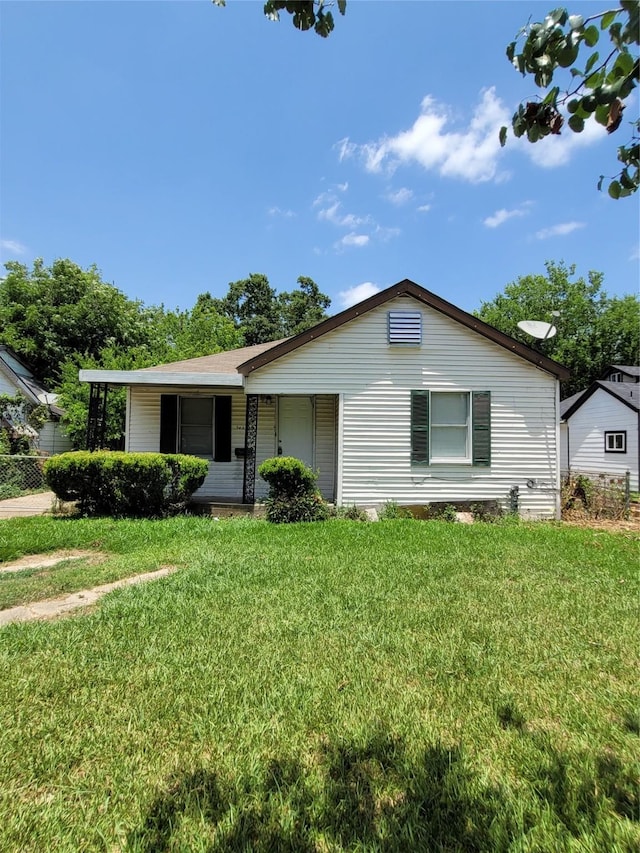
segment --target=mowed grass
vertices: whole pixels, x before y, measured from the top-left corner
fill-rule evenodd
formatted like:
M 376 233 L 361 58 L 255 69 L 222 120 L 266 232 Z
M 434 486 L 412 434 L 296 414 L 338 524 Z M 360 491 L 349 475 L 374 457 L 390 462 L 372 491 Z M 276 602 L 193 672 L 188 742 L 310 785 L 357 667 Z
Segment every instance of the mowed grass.
M 12 625 L 0 631 L 0 850 L 266 851 L 635 851 L 639 848 L 638 541 L 631 536 L 547 525 L 456 525 L 439 522 L 394 521 L 371 524 L 344 521 L 275 527 L 262 522 L 215 522 L 195 517 L 155 522 L 25 519 L 0 523 L 0 558 L 61 548 L 95 548 L 123 558 L 183 566 L 169 578 L 110 594 L 93 613 L 52 622 Z

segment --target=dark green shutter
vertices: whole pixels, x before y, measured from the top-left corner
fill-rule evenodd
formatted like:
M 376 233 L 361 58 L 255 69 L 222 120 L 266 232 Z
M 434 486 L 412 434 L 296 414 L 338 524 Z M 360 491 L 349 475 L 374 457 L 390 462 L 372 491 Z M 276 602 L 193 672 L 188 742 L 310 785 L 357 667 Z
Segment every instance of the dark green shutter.
M 176 453 L 177 447 L 177 431 L 178 399 L 177 395 L 170 395 L 162 394 L 160 400 L 160 453 Z
M 231 396 L 215 396 L 215 403 L 214 421 L 215 429 L 215 449 L 214 462 L 227 462 L 231 461 L 232 429 L 232 400 Z
M 429 390 L 416 390 L 411 392 L 411 464 L 429 465 Z
M 489 391 L 472 392 L 472 416 L 473 432 L 472 439 L 473 443 L 472 460 L 474 466 L 490 467 L 491 461 L 491 396 Z

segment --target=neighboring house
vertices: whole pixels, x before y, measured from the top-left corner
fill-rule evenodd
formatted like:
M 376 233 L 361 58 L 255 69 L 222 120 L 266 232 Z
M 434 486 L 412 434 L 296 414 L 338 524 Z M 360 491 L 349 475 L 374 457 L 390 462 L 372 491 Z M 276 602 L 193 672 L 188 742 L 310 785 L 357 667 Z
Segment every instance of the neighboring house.
M 279 453 L 300 458 L 319 472 L 319 486 L 325 498 L 338 504 L 379 505 L 391 500 L 404 504 L 496 500 L 507 506 L 517 486 L 520 512 L 533 518 L 559 516 L 559 380 L 569 376 L 566 369 L 407 279 L 289 339 L 146 369 L 128 371 L 80 370 L 80 380 L 92 383 L 90 436 L 101 419 L 108 385 L 124 385 L 128 388 L 125 448 L 130 451 L 192 452 L 210 459 L 210 473 L 197 495 L 248 503 L 266 494 L 266 485 L 255 475 L 258 464 Z
M 631 489 L 640 490 L 639 449 L 640 427 L 640 367 L 631 365 L 612 365 L 605 373 L 603 379 L 595 381 L 589 388 L 561 402 L 561 469 L 579 472 L 624 475 L 627 470 L 631 475 Z
M 56 403 L 56 394 L 48 393 L 36 379 L 31 370 L 21 359 L 6 346 L 0 344 L 0 393 L 13 397 L 20 392 L 27 402 L 36 406 L 43 405 L 48 408 L 48 419 L 37 434 L 28 427 L 24 428 L 34 433 L 34 442 L 40 451 L 47 454 L 60 453 L 71 449 L 72 445 L 60 422 L 63 411 Z M 20 420 L 20 413 L 18 412 L 12 425 L 20 427 L 14 422 Z

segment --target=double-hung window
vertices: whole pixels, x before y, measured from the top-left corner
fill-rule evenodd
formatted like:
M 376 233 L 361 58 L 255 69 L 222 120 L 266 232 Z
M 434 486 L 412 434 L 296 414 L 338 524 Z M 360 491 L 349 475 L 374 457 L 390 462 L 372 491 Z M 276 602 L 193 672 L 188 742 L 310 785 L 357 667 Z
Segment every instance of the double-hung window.
M 231 423 L 232 413 L 231 396 L 186 396 L 162 394 L 161 398 L 160 427 L 160 451 L 164 453 L 183 453 L 210 459 L 216 462 L 231 462 Z
M 476 466 L 489 466 L 491 449 L 490 392 L 446 391 L 417 390 L 411 392 L 411 462 L 417 465 L 444 464 L 472 464 Z

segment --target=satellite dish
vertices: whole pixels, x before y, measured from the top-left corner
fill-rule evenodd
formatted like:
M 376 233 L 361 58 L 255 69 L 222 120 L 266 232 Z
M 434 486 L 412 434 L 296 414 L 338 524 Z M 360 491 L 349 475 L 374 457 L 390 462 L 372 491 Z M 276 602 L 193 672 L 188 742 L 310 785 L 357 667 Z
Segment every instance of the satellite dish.
M 555 336 L 557 331 L 556 327 L 549 323 L 543 321 L 529 320 L 524 320 L 517 323 L 518 327 L 527 334 L 537 339 L 546 340 Z

